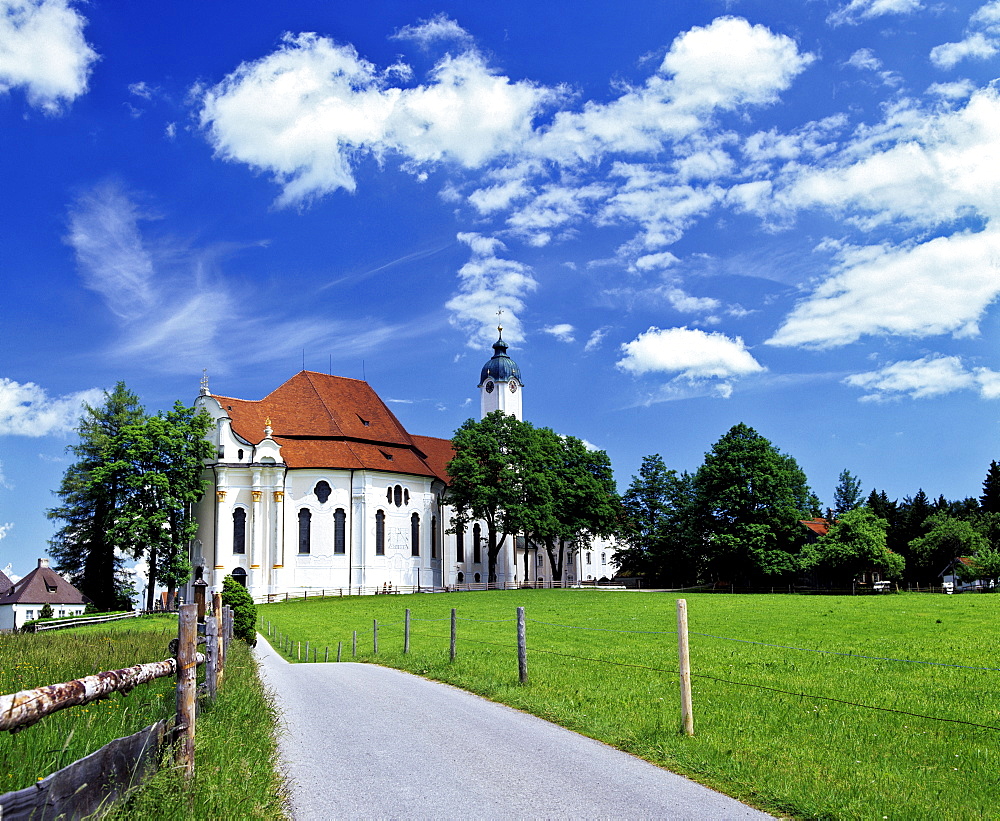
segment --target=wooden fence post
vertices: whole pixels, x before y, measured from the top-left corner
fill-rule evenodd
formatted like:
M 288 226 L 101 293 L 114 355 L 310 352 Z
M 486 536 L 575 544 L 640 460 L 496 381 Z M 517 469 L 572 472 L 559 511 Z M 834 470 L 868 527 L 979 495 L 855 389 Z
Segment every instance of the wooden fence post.
M 352 636 L 352 657 L 357 657 L 357 632 L 355 629 Z
M 215 701 L 218 685 L 219 639 L 219 621 L 213 611 L 207 611 L 205 617 L 206 647 L 206 680 L 208 696 L 211 701 Z
M 517 607 L 517 630 L 518 652 L 519 679 L 521 684 L 526 684 L 528 680 L 526 645 L 526 633 L 525 612 L 524 607 Z
M 197 647 L 197 623 L 198 607 L 195 603 L 180 606 L 177 660 L 177 681 L 176 704 L 178 730 L 180 737 L 176 753 L 177 765 L 182 768 L 185 778 L 190 779 L 194 773 L 194 758 L 195 706 L 197 667 L 196 653 Z
M 215 617 L 217 626 L 216 659 L 216 690 L 222 684 L 225 674 L 225 628 L 224 609 L 222 605 L 221 593 L 217 591 L 212 594 L 212 613 Z
M 410 609 L 408 607 L 405 611 L 404 638 L 404 645 L 403 650 L 404 654 L 408 654 L 410 650 L 410 635 L 411 613 Z
M 329 661 L 329 646 L 326 646 L 325 648 L 324 663 L 328 663 Z
M 450 660 L 454 661 L 456 654 L 457 635 L 456 614 L 456 609 L 452 607 L 451 612 L 450 650 Z
M 337 663 L 341 662 L 342 650 L 342 642 L 338 642 L 337 653 Z
M 689 736 L 693 736 L 694 732 L 690 664 L 688 634 L 688 625 L 686 599 L 677 599 L 677 615 L 681 706 L 682 728 L 684 733 Z
M 378 650 L 378 625 L 377 620 L 373 620 L 373 654 L 377 656 Z
M 310 649 L 310 641 L 306 640 L 306 649 L 305 653 L 306 661 L 307 663 L 309 661 Z

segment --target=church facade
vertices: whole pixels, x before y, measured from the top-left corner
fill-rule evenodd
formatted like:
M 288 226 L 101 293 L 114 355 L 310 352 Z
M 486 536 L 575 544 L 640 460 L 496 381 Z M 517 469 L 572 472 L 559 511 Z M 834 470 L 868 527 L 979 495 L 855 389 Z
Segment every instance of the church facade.
M 486 529 L 483 523 L 474 523 L 462 534 L 446 534 L 452 514 L 444 500 L 448 479 L 446 467 L 453 455 L 450 440 L 410 434 L 372 388 L 363 381 L 302 370 L 260 401 L 212 395 L 204 383 L 195 407 L 205 410 L 215 422 L 210 435 L 215 454 L 204 470 L 208 489 L 197 508 L 198 533 L 190 555 L 197 574 L 213 587 L 221 587 L 223 576 L 232 575 L 256 597 L 316 589 L 368 592 L 385 587 L 430 589 L 487 583 Z M 519 368 L 509 356 L 501 335 L 480 375 L 480 415 L 499 409 L 521 419 L 523 386 Z M 508 540 L 498 559 L 496 584 L 553 582 L 545 554 L 520 538 Z M 602 542 L 572 557 L 561 580 L 567 583 L 613 575 L 609 562 L 613 547 Z

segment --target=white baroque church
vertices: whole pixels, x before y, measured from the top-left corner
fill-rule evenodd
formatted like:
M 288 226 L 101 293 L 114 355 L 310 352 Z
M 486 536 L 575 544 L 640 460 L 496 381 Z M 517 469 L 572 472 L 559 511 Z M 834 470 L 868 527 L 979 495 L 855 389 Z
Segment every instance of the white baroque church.
M 215 454 L 204 469 L 207 490 L 196 511 L 199 530 L 190 555 L 197 575 L 214 588 L 221 588 L 223 576 L 232 575 L 256 597 L 303 591 L 341 589 L 346 593 L 375 592 L 391 585 L 393 589 L 436 589 L 487 584 L 486 529 L 476 522 L 462 534 L 447 534 L 452 512 L 443 500 L 448 481 L 446 467 L 453 454 L 450 440 L 410 434 L 367 382 L 302 370 L 259 401 L 212 395 L 205 381 L 195 405 L 209 414 L 215 423 L 210 435 Z M 519 537 L 506 541 L 497 562 L 496 585 L 575 583 L 612 576 L 613 544 L 597 541 L 565 562 L 564 579 L 553 579 L 546 554 Z M 518 366 L 508 354 L 501 330 L 493 354 L 480 371 L 480 416 L 499 409 L 521 420 L 523 384 Z

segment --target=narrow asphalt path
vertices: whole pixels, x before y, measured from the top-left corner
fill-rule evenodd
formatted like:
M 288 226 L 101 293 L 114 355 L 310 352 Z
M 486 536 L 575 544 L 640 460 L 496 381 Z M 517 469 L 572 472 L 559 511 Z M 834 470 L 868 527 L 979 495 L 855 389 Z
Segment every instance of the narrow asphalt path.
M 643 818 L 653 819 L 767 819 L 767 815 L 716 792 L 608 746 L 531 716 L 443 684 L 387 668 L 360 663 L 289 664 L 260 636 L 256 652 L 264 679 L 280 706 L 284 728 L 279 747 L 290 785 L 294 816 L 297 821 L 346 818 L 497 819 Z

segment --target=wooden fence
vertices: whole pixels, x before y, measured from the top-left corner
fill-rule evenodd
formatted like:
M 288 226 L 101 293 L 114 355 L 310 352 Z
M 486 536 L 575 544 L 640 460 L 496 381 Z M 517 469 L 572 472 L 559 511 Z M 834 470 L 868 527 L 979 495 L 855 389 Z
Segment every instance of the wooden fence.
M 205 654 L 197 652 L 199 641 L 198 604 L 180 606 L 178 638 L 170 642 L 173 658 L 113 671 L 107 671 L 72 681 L 0 696 L 0 731 L 17 732 L 60 710 L 89 703 L 163 677 L 176 675 L 176 716 L 158 722 L 130 736 L 120 738 L 25 789 L 0 795 L 0 818 L 4 821 L 42 821 L 59 818 L 83 818 L 111 804 L 156 767 L 163 749 L 173 746 L 175 763 L 189 778 L 194 772 L 194 740 L 197 706 L 197 667 L 204 664 L 206 671 L 203 689 L 207 698 L 214 698 L 223 677 L 228 645 L 232 635 L 232 610 L 222 606 L 220 594 L 216 594 L 204 618 Z

